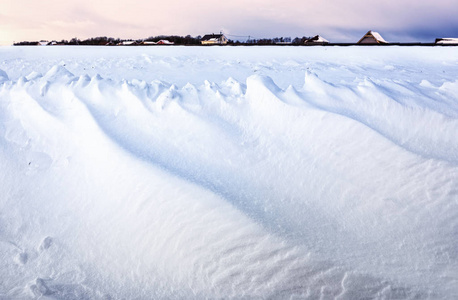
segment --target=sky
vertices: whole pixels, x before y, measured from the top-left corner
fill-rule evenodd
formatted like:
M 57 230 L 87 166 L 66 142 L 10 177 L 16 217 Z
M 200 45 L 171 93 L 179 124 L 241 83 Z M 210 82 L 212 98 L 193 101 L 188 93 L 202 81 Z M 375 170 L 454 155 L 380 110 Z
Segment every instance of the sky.
M 26 41 L 70 39 L 76 37 L 80 39 L 103 36 L 126 39 L 137 39 L 160 35 L 189 35 L 196 36 L 223 31 L 230 39 L 260 38 L 313 36 L 319 34 L 332 42 L 356 42 L 369 30 L 377 31 L 389 42 L 433 42 L 436 37 L 458 37 L 458 0 L 280 0 L 233 0 L 229 1 L 211 0 L 87 0 L 0 0 L 0 45 L 10 45 L 14 42 Z

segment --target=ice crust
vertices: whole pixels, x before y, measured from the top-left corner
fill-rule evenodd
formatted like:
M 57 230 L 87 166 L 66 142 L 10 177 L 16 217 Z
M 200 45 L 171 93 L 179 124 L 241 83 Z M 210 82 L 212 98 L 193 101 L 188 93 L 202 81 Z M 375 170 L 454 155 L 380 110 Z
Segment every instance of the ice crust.
M 0 299 L 140 299 L 189 298 L 422 299 L 452 299 L 458 297 L 458 56 L 455 48 L 397 47 L 236 47 L 131 47 L 59 47 L 55 48 L 1 47 L 0 52 L 0 234 Z

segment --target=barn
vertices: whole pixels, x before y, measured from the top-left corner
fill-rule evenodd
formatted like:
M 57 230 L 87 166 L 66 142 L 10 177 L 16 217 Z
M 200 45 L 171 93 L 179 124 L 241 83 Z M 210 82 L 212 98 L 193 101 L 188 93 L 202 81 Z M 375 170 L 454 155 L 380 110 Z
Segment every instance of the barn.
M 384 40 L 382 36 L 377 32 L 373 31 L 369 31 L 356 43 L 359 44 L 388 44 L 388 42 Z

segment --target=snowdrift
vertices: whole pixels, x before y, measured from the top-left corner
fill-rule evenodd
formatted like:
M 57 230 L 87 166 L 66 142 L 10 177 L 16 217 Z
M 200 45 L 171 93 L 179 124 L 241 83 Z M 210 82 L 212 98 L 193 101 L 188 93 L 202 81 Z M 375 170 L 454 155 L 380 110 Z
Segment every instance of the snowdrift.
M 0 54 L 0 140 L 0 299 L 38 298 L 43 299 L 261 298 L 356 299 L 450 299 L 458 296 L 458 54 L 450 48 L 270 48 L 135 48 L 129 49 L 69 47 L 57 49 L 3 48 Z

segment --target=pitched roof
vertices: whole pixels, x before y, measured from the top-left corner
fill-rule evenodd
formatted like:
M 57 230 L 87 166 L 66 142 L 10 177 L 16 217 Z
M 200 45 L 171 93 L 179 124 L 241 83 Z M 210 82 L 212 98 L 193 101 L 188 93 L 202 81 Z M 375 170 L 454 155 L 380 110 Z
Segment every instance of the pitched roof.
M 330 42 L 319 35 L 317 35 L 307 40 L 307 42 L 324 43 L 328 43 Z
M 171 45 L 175 43 L 168 40 L 160 40 L 156 43 L 158 44 L 162 44 Z
M 219 39 L 220 38 L 224 35 L 222 34 L 207 34 L 203 36 L 201 40 Z
M 384 43 L 387 43 L 387 41 L 385 41 L 381 35 L 377 32 L 370 31 L 376 40 Z
M 373 31 L 369 31 L 357 42 L 360 43 L 365 39 L 368 38 L 373 38 L 375 42 L 380 44 L 381 43 L 388 43 L 387 41 L 383 39 L 383 37 L 377 32 Z

